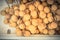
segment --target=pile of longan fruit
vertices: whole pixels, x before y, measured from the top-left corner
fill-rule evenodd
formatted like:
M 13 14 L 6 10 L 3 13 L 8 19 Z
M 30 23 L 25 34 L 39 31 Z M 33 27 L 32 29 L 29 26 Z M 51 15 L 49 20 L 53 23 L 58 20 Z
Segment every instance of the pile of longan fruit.
M 57 5 L 57 3 L 54 3 L 54 0 L 46 0 L 48 1 L 44 0 L 38 1 L 38 0 L 37 1 L 29 2 L 25 3 L 25 2 L 18 5 L 12 5 L 10 8 L 8 7 L 1 11 L 1 15 L 4 15 L 5 17 L 4 23 L 7 24 L 11 25 L 9 26 L 12 27 L 16 28 L 16 35 L 19 36 L 27 36 L 39 34 L 42 35 L 54 35 L 58 33 L 59 31 L 60 33 L 59 29 L 60 31 L 59 25 L 60 27 L 60 12 L 59 14 L 60 10 L 60 5 Z M 58 31 L 58 32 L 57 33 L 57 31 Z

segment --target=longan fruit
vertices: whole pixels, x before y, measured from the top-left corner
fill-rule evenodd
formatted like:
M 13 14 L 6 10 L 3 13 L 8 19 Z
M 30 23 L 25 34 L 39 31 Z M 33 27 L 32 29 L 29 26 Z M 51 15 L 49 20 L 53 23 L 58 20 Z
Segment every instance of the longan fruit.
M 14 21 L 10 19 L 9 22 L 9 23 L 13 23 Z
M 22 22 L 19 26 L 20 29 L 25 29 L 25 26 Z
M 46 29 L 44 29 L 43 32 L 44 34 L 48 34 L 48 30 Z
M 10 8 L 9 13 L 11 15 L 15 14 L 14 13 L 14 9 L 12 8 Z
M 37 18 L 37 11 L 33 11 L 29 14 L 31 14 L 32 18 Z
M 47 3 L 51 5 L 52 4 L 54 3 L 54 0 L 47 0 Z
M 4 21 L 5 24 L 8 24 L 9 22 L 8 18 L 7 20 L 6 18 Z
M 38 29 L 41 30 L 45 29 L 46 28 L 46 24 L 45 23 L 41 23 L 38 25 Z
M 49 23 L 48 20 L 48 18 L 44 18 L 43 21 L 45 24 Z
M 10 19 L 11 17 L 11 15 L 10 14 L 6 14 L 5 17 L 6 19 Z
M 57 10 L 57 6 L 56 5 L 52 5 L 51 8 L 52 11 L 56 11 Z
M 48 17 L 52 17 L 52 13 L 48 13 L 47 16 Z
M 48 33 L 50 35 L 54 35 L 55 34 L 55 30 L 49 30 Z
M 56 21 L 60 21 L 60 16 L 58 15 L 55 16 L 56 20 Z
M 26 14 L 29 14 L 30 12 L 29 8 L 28 10 L 27 8 L 25 11 Z
M 9 24 L 11 28 L 12 27 L 16 27 L 17 25 L 17 23 L 13 22 Z
M 27 1 L 28 0 L 23 0 L 23 3 L 26 3 Z
M 30 30 L 31 33 L 34 34 L 36 33 L 36 30 Z
M 37 8 L 40 3 L 39 1 L 35 1 L 34 4 L 35 7 Z
M 18 25 L 22 23 L 23 23 L 23 21 L 19 19 L 17 22 Z
M 45 7 L 44 10 L 45 13 L 49 13 L 50 11 L 49 7 Z
M 40 4 L 39 6 L 38 4 L 38 10 L 41 11 L 44 9 L 44 6 Z
M 38 23 L 37 19 L 33 19 L 31 20 L 32 24 L 32 25 L 37 26 L 38 24 Z
M 11 18 L 12 21 L 17 22 L 18 19 L 16 15 L 12 15 Z
M 44 11 L 40 11 L 39 16 L 39 18 L 43 18 L 42 19 L 46 18 L 46 13 Z
M 42 23 L 42 19 L 41 18 L 37 18 L 38 22 Z
M 25 14 L 25 12 L 24 11 L 20 11 L 19 14 L 19 16 L 23 17 Z
M 58 21 L 60 21 L 60 16 L 58 15 L 56 15 L 57 22 Z
M 19 29 L 19 26 L 17 24 L 16 29 Z
M 48 24 L 48 29 L 56 29 L 57 27 L 57 23 L 53 22 L 50 24 Z
M 51 25 L 52 28 L 57 28 L 57 23 L 56 22 L 52 22 Z
M 4 22 L 5 24 L 9 24 L 11 27 L 15 27 L 16 28 L 16 31 L 15 31 L 17 36 L 27 36 L 27 37 L 30 36 L 31 34 L 45 34 L 46 35 L 46 34 L 53 35 L 55 34 L 55 30 L 58 30 L 59 27 L 58 26 L 60 26 L 60 23 L 57 24 L 56 22 L 54 22 L 54 19 L 52 14 L 52 12 L 55 12 L 57 15 L 54 16 L 56 18 L 56 21 L 60 21 L 60 13 L 59 12 L 60 12 L 60 9 L 58 9 L 59 7 L 57 7 L 56 3 L 55 4 L 53 4 L 54 2 L 53 0 L 39 0 L 43 3 L 41 3 L 37 0 L 32 3 L 30 2 L 30 3 L 26 3 L 27 2 L 27 0 L 22 0 L 23 3 L 19 5 L 13 5 L 9 8 L 9 7 L 5 8 L 6 9 L 1 11 L 1 14 L 5 16 L 5 19 Z M 53 5 L 51 6 L 51 9 L 48 7 L 49 5 Z M 47 1 L 46 3 L 45 1 Z M 52 11 L 52 12 L 49 11 Z M 50 4 L 48 5 L 48 4 Z M 48 4 L 47 3 L 48 3 Z M 21 17 L 21 18 L 20 18 Z
M 3 15 L 3 16 L 7 14 L 5 10 L 3 10 L 1 12 L 0 11 L 1 15 Z
M 25 21 L 25 25 L 27 26 L 31 25 L 31 22 L 28 20 L 29 21 Z
M 19 6 L 19 10 L 25 10 L 26 9 L 26 5 L 24 4 L 20 4 Z
M 51 24 L 48 24 L 48 29 L 53 29 L 51 26 Z
M 53 21 L 53 17 L 48 17 L 48 21 L 51 22 Z
M 42 4 L 45 8 L 47 5 L 47 3 L 46 2 L 42 2 Z
M 20 29 L 16 29 L 16 35 L 18 36 L 22 36 L 22 31 Z
M 35 6 L 31 4 L 28 6 L 28 7 L 30 11 L 31 11 L 35 10 Z
M 8 7 L 6 7 L 5 10 L 7 13 L 9 12 L 10 8 Z
M 36 34 L 40 33 L 39 32 L 38 28 L 37 30 L 36 28 Z
M 38 24 L 42 23 L 43 22 L 42 19 L 38 18 L 37 17 Z
M 24 36 L 28 37 L 29 36 L 32 34 L 28 31 L 24 31 Z
M 28 30 L 33 34 L 37 33 L 36 32 L 36 26 L 32 25 L 30 25 L 26 27 L 27 29 Z
M 29 14 L 25 14 L 23 18 L 23 22 L 24 21 L 30 20 L 31 16 Z
M 60 9 L 57 9 L 56 12 L 56 14 L 60 15 Z
M 39 29 L 39 32 L 42 33 L 43 33 L 43 30 L 45 29 Z
M 15 10 L 14 12 L 16 13 L 13 13 L 17 16 L 19 16 L 19 10 Z
M 17 5 L 13 5 L 13 9 L 15 10 L 19 9 Z

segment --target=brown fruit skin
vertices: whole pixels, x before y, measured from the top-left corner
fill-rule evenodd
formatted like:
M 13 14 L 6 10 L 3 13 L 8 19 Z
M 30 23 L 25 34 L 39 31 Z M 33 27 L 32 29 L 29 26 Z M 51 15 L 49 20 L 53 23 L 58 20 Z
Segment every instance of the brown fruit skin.
M 28 0 L 23 0 L 22 3 L 26 3 L 27 1 Z
M 52 5 L 54 2 L 54 0 L 47 0 L 47 3 Z
M 9 13 L 11 15 L 15 14 L 14 13 L 14 9 L 12 8 L 10 8 Z
M 6 7 L 5 10 L 8 14 L 10 9 L 9 7 Z
M 42 4 L 45 8 L 47 5 L 47 3 L 46 2 L 42 2 Z
M 36 34 L 39 34 L 39 30 L 37 28 L 36 30 Z
M 48 13 L 47 15 L 48 19 L 50 17 L 52 17 L 52 13 Z
M 39 1 L 35 1 L 34 4 L 35 7 L 37 8 L 40 3 Z
M 30 13 L 32 17 L 33 18 L 37 18 L 37 11 L 35 9 L 34 11 L 30 11 L 32 12 Z
M 46 29 L 44 29 L 43 32 L 44 34 L 48 34 L 48 30 Z
M 20 4 L 19 6 L 19 10 L 23 11 L 24 10 L 26 9 L 26 5 L 24 4 Z
M 31 21 L 26 21 L 24 22 L 26 26 L 27 26 L 31 25 Z
M 4 21 L 5 24 L 8 24 L 9 22 L 8 18 L 7 20 L 6 18 Z
M 49 7 L 45 7 L 44 10 L 45 13 L 49 13 L 50 12 L 50 8 Z
M 37 18 L 38 24 L 38 25 L 43 22 L 43 20 L 39 18 Z
M 18 25 L 14 22 L 8 24 L 10 25 L 8 26 L 12 27 L 16 27 Z
M 31 23 L 32 21 L 32 25 L 37 26 L 38 24 L 38 23 L 37 19 L 32 19 Z
M 36 26 L 32 25 L 30 25 L 25 28 L 28 30 L 33 34 L 37 33 L 36 32 Z
M 12 15 L 11 18 L 12 21 L 17 22 L 18 18 L 16 15 Z
M 11 15 L 10 14 L 6 14 L 5 17 L 6 19 L 10 19 L 11 17 Z
M 30 11 L 31 11 L 35 10 L 35 6 L 31 4 L 28 6 L 28 7 Z
M 38 26 L 39 31 L 45 29 L 46 28 L 46 24 L 44 23 L 40 23 Z
M 13 5 L 13 9 L 14 11 L 18 9 L 18 6 L 17 5 Z
M 25 13 L 24 11 L 20 11 L 19 14 L 19 16 L 24 17 Z
M 56 29 L 57 27 L 57 23 L 53 22 L 50 24 L 48 24 L 48 29 Z
M 27 37 L 31 36 L 31 33 L 28 31 L 24 31 L 24 36 Z
M 27 21 L 30 20 L 31 16 L 29 14 L 25 14 L 23 18 L 23 21 Z
M 44 11 L 40 11 L 39 16 L 39 18 L 43 19 L 46 18 L 46 13 Z
M 0 11 L 1 15 L 3 15 L 3 16 L 7 14 L 5 10 L 3 10 L 1 12 Z
M 22 31 L 20 29 L 16 29 L 16 35 L 18 36 L 22 36 Z
M 46 25 L 47 24 L 50 22 L 48 22 L 48 18 L 44 18 L 43 21 Z
M 57 9 L 57 5 L 52 5 L 51 8 L 52 11 L 56 11 Z
M 19 19 L 17 22 L 18 25 L 22 23 L 23 23 L 23 21 Z
M 19 25 L 20 30 L 21 29 L 25 29 L 25 25 L 22 23 L 20 24 Z
M 24 10 L 26 14 L 30 14 L 30 10 L 29 9 L 25 9 L 27 10 Z
M 48 21 L 50 22 L 53 22 L 53 17 L 48 17 Z
M 58 15 L 55 16 L 56 20 L 56 21 L 60 21 L 60 16 Z
M 60 15 L 60 9 L 57 9 L 56 12 L 57 15 Z
M 49 30 L 48 33 L 50 35 L 54 35 L 55 34 L 55 30 Z
M 15 15 L 18 16 L 19 16 L 19 10 L 15 10 Z
M 38 10 L 41 11 L 44 9 L 44 6 L 40 4 L 39 6 L 38 4 Z
M 39 2 L 38 0 L 36 2 L 35 1 L 33 3 L 30 3 L 28 2 L 28 3 L 25 3 L 25 0 L 24 0 L 24 3 L 21 4 L 19 5 L 12 5 L 12 7 L 10 8 L 8 7 L 5 10 L 3 10 L 1 14 L 4 15 L 6 19 L 4 21 L 5 24 L 9 24 L 11 27 L 16 28 L 16 31 L 15 32 L 17 36 L 25 36 L 27 37 L 31 35 L 34 35 L 34 34 L 44 34 L 44 35 L 48 35 L 49 34 L 49 35 L 54 35 L 55 34 L 55 30 L 58 30 L 59 28 L 58 25 L 60 26 L 60 23 L 57 25 L 57 23 L 54 22 L 54 19 L 52 15 L 53 15 L 52 12 L 54 11 L 57 15 L 56 15 L 57 21 L 60 21 L 60 13 L 59 12 L 60 12 L 60 9 L 58 9 L 58 7 L 55 4 L 57 3 L 53 4 L 53 1 L 52 0 L 46 0 L 47 2 L 45 2 L 44 0 L 41 0 L 42 1 L 42 3 Z M 51 10 L 50 7 L 47 6 L 50 6 L 48 4 L 51 4 L 53 7 L 51 7 Z M 52 2 L 50 3 L 50 2 Z M 47 3 L 49 3 L 47 4 Z M 50 1 L 50 2 L 49 1 Z M 53 4 L 53 5 L 52 5 Z M 56 12 L 55 11 L 56 11 Z M 57 16 L 58 15 L 58 16 Z M 8 20 L 9 19 L 9 20 Z

